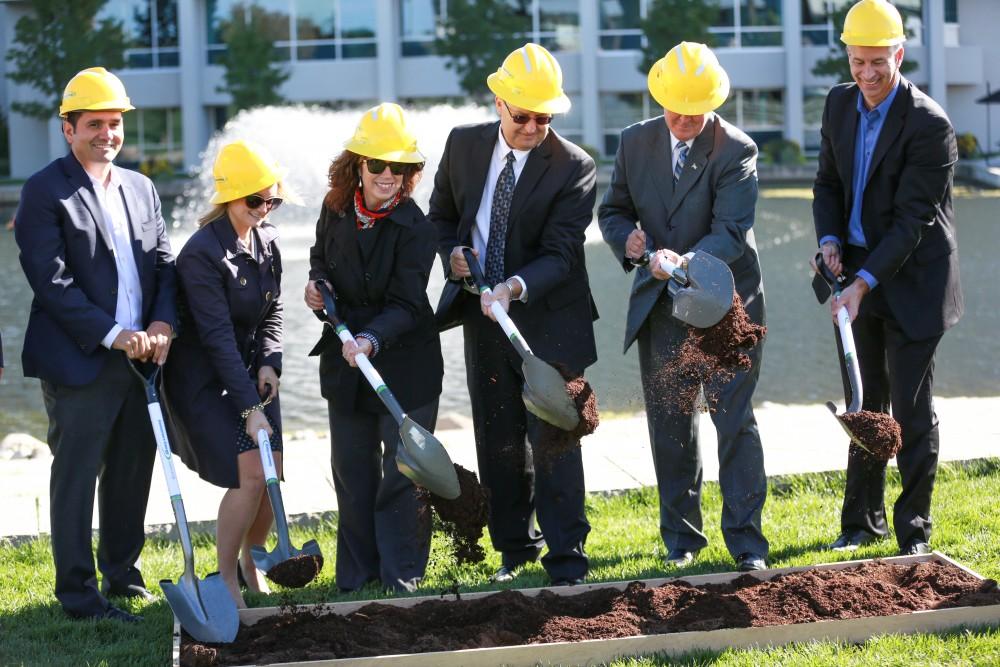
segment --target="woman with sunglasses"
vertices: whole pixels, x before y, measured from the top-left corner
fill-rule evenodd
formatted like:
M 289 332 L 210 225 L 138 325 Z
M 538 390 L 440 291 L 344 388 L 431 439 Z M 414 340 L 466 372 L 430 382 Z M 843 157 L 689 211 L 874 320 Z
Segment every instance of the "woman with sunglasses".
M 439 338 L 426 289 L 435 254 L 436 231 L 410 196 L 425 162 L 398 104 L 383 103 L 365 112 L 352 138 L 330 166 L 328 191 L 317 224 L 305 299 L 309 309 L 318 310 L 324 306 L 315 282 L 324 281 L 333 289 L 338 314 L 357 338 L 344 344 L 328 327 L 311 354 L 320 354 L 320 392 L 328 400 L 333 473 L 338 502 L 336 581 L 341 591 L 354 591 L 373 581 L 393 591 L 414 590 L 423 576 L 429 555 L 431 519 L 429 509 L 416 497 L 414 484 L 397 470 L 394 458 L 399 445 L 398 427 L 356 366 L 356 356 L 367 354 L 410 417 L 432 432 L 435 426 L 443 369 Z
M 256 436 L 260 429 L 268 432 L 279 476 L 283 467 L 279 391 L 282 354 L 282 304 L 280 296 L 281 262 L 276 229 L 266 220 L 287 195 L 282 184 L 283 172 L 260 147 L 239 140 L 223 147 L 214 165 L 215 193 L 211 200 L 213 208 L 199 219 L 200 228 L 187 242 L 177 257 L 180 328 L 166 370 L 166 392 L 175 433 L 174 442 L 184 462 L 208 482 L 228 489 L 219 505 L 217 527 L 218 568 L 239 608 L 245 607 L 240 588 L 240 579 L 250 590 L 267 592 L 267 585 L 257 574 L 249 547 L 265 542 L 273 517 L 267 496 Z

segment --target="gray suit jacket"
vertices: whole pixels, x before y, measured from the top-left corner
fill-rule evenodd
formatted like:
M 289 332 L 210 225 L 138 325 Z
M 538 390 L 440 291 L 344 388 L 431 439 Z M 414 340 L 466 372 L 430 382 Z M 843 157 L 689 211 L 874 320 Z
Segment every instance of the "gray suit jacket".
M 734 275 L 736 289 L 745 303 L 763 296 L 760 268 L 752 230 L 757 193 L 756 161 L 757 147 L 747 135 L 714 113 L 693 144 L 677 186 L 673 185 L 670 135 L 663 116 L 645 120 L 623 130 L 610 186 L 599 209 L 599 223 L 603 236 L 627 273 L 635 267 L 625 258 L 625 244 L 630 232 L 639 227 L 645 232 L 650 249 L 667 248 L 682 254 L 696 250 L 702 250 L 728 263 Z M 656 280 L 646 266 L 637 269 L 631 292 L 624 344 L 625 351 L 631 345 L 666 285 L 666 281 Z

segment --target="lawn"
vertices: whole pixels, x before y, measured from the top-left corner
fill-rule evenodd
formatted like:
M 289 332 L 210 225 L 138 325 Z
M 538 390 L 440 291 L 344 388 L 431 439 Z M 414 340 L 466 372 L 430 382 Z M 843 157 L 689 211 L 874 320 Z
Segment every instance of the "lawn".
M 128 609 L 146 617 L 140 626 L 125 626 L 110 622 L 79 622 L 66 619 L 52 596 L 53 574 L 49 541 L 44 539 L 0 548 L 0 665 L 162 665 L 169 664 L 172 616 L 165 602 L 125 604 Z M 774 649 L 691 654 L 680 660 L 654 658 L 626 659 L 611 663 L 617 667 L 676 664 L 691 665 L 918 665 L 936 664 L 971 665 L 1000 664 L 1000 628 L 986 628 L 936 635 L 877 637 L 860 646 L 817 643 Z M 771 565 L 777 567 L 896 555 L 893 540 L 871 544 L 852 554 L 836 554 L 823 547 L 835 537 L 844 480 L 843 473 L 799 475 L 772 479 L 764 517 L 764 530 L 771 542 Z M 934 547 L 985 576 L 1000 578 L 1000 458 L 940 466 L 934 500 Z M 629 580 L 665 576 L 661 564 L 665 551 L 658 535 L 656 493 L 648 488 L 609 496 L 593 495 L 588 498 L 588 514 L 593 527 L 587 546 L 591 559 L 590 581 Z M 299 544 L 310 538 L 318 539 L 328 560 L 319 579 L 308 588 L 247 597 L 250 606 L 270 606 L 288 602 L 303 603 L 377 597 L 377 593 L 337 595 L 332 576 L 335 550 L 335 524 L 293 528 L 292 543 Z M 447 546 L 436 540 L 422 594 L 431 594 L 457 583 L 466 591 L 500 588 L 486 583 L 500 561 L 491 550 L 485 563 L 455 569 L 448 560 Z M 705 507 L 710 545 L 684 574 L 731 571 L 733 564 L 724 548 L 718 526 L 721 501 L 717 483 L 706 484 Z M 147 543 L 142 566 L 151 588 L 161 578 L 177 579 L 183 567 L 178 544 L 158 537 Z M 213 537 L 199 534 L 195 539 L 199 574 L 203 575 L 215 565 Z M 515 582 L 518 589 L 545 585 L 548 580 L 538 564 L 526 568 Z M 888 493 L 891 500 L 900 489 L 893 469 Z

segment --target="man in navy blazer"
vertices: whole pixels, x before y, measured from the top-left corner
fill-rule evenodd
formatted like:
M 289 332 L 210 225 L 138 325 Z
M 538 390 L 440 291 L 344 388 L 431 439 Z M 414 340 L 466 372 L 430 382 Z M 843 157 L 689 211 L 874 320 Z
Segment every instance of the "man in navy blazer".
M 48 442 L 54 456 L 50 480 L 51 530 L 56 579 L 55 595 L 69 616 L 134 622 L 141 619 L 110 604 L 106 595 L 150 597 L 137 565 L 144 542 L 144 518 L 155 450 L 143 389 L 126 367 L 132 360 L 164 363 L 176 320 L 174 265 L 156 191 L 147 177 L 112 165 L 124 140 L 123 112 L 133 109 L 121 81 L 103 68 L 91 68 L 78 73 L 66 87 L 60 112 L 70 152 L 33 175 L 22 188 L 15 232 L 23 270 L 34 293 L 22 357 L 25 376 L 39 378 L 49 419 Z M 95 479 L 101 480 L 98 489 L 100 532 L 97 564 L 104 578 L 98 591 L 91 541 Z

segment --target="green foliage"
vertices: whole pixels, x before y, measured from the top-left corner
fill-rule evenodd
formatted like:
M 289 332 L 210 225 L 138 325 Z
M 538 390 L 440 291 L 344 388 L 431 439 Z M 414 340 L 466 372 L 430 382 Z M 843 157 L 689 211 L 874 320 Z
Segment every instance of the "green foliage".
M 175 174 L 174 168 L 168 160 L 162 157 L 150 157 L 143 160 L 139 165 L 139 172 L 154 180 L 172 178 Z
M 762 146 L 760 151 L 761 161 L 766 164 L 789 165 L 803 164 L 805 160 L 800 146 L 796 141 L 779 137 L 778 139 L 772 139 Z
M 278 63 L 279 57 L 274 45 L 275 39 L 272 27 L 288 21 L 287 14 L 269 11 L 255 4 L 245 5 L 237 4 L 232 7 L 230 18 L 222 24 L 222 35 L 226 48 L 222 61 L 225 71 L 224 77 L 225 85 L 218 88 L 219 92 L 229 93 L 231 97 L 230 116 L 243 109 L 283 103 L 284 99 L 278 91 L 280 87 L 289 77 L 290 73 Z
M 979 144 L 978 139 L 974 133 L 970 132 L 965 132 L 957 135 L 957 144 L 959 157 L 963 159 L 982 157 L 982 151 Z
M 120 22 L 110 19 L 97 20 L 96 16 L 106 0 L 31 0 L 28 4 L 34 12 L 21 17 L 15 25 L 13 45 L 8 51 L 6 59 L 13 64 L 13 71 L 7 76 L 12 80 L 35 88 L 46 98 L 45 102 L 12 102 L 11 107 L 17 113 L 42 119 L 52 118 L 57 112 L 65 86 L 74 75 L 84 68 L 98 66 L 113 70 L 123 67 L 126 39 Z
M 654 0 L 647 11 L 647 17 L 639 23 L 646 38 L 646 45 L 642 51 L 642 59 L 638 67 L 641 74 L 646 75 L 653 64 L 661 58 L 672 48 L 682 41 L 705 43 L 710 46 L 715 46 L 715 37 L 707 30 L 719 13 L 718 6 L 698 0 Z
M 448 5 L 448 14 L 439 27 L 439 35 L 435 41 L 435 51 L 447 58 L 446 67 L 455 71 L 459 78 L 459 85 L 467 95 L 479 101 L 487 102 L 492 95 L 486 85 L 486 78 L 497 69 L 509 53 L 524 44 L 527 40 L 525 33 L 531 29 L 530 1 L 526 0 L 452 0 Z
M 853 3 L 849 3 L 833 11 L 830 17 L 833 24 L 834 43 L 830 47 L 828 57 L 817 61 L 811 71 L 816 76 L 829 76 L 835 79 L 836 83 L 849 82 L 853 81 L 848 59 L 844 45 L 839 39 L 842 32 L 846 16 Z M 904 74 L 915 70 L 919 67 L 916 62 L 911 60 L 906 60 L 905 55 L 900 70 Z M 908 31 L 908 37 L 913 37 L 912 31 Z

